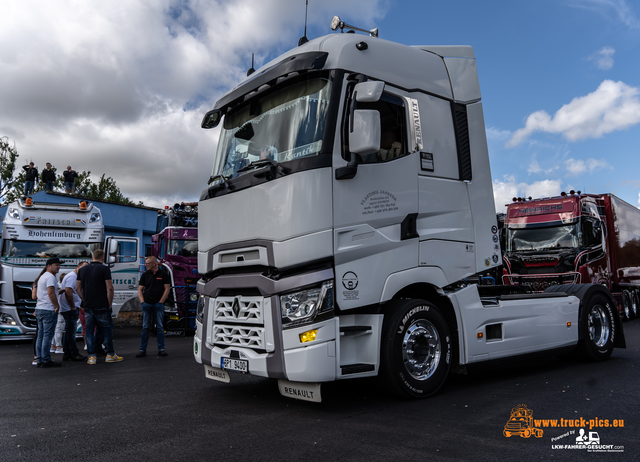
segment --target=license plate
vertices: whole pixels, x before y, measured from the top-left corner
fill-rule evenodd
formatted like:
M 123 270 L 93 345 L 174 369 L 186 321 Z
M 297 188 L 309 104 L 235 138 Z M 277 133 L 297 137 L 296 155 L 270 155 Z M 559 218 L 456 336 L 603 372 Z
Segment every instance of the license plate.
M 221 358 L 221 369 L 227 370 L 238 371 L 244 373 L 249 373 L 248 365 L 248 360 L 243 360 L 231 358 Z

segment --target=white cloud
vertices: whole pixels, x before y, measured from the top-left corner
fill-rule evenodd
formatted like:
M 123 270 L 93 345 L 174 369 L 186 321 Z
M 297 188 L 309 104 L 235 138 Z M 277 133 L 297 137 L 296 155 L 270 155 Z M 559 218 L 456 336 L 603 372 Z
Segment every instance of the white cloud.
M 494 140 L 499 141 L 503 141 L 509 139 L 512 135 L 511 131 L 499 129 L 494 127 L 486 127 L 486 133 L 487 139 L 491 141 Z
M 552 118 L 546 111 L 537 111 L 528 116 L 524 128 L 518 129 L 507 143 L 505 147 L 514 147 L 526 139 L 533 133 L 538 131 L 556 134 L 562 134 L 568 141 L 577 141 L 592 138 L 600 138 L 605 134 L 615 131 L 626 129 L 640 122 L 640 101 L 638 97 L 640 89 L 621 83 L 605 79 L 595 91 L 585 96 L 575 98 L 557 111 Z
M 0 42 L 9 45 L 0 47 L 0 135 L 8 135 L 18 148 L 21 163 L 33 160 L 39 167 L 49 160 L 60 169 L 69 164 L 78 170 L 91 170 L 94 180 L 103 174 L 113 177 L 126 196 L 160 206 L 168 202 L 197 199 L 210 173 L 217 140 L 215 131 L 200 129 L 202 116 L 220 96 L 244 78 L 251 63 L 251 52 L 256 54 L 256 68 L 283 52 L 296 46 L 304 26 L 304 2 L 296 0 L 213 0 L 204 2 L 196 0 L 128 0 L 124 2 L 60 2 L 23 0 L 3 3 Z M 346 18 L 357 18 L 360 25 L 373 27 L 384 12 L 381 0 L 357 0 L 351 1 L 328 0 L 309 4 L 309 38 L 328 33 L 330 20 L 337 10 Z
M 523 182 L 518 183 L 514 176 L 504 176 L 503 181 L 497 180 L 493 180 L 493 187 L 496 212 L 500 212 L 505 213 L 507 204 L 511 203 L 514 197 L 529 197 L 536 198 L 556 196 L 560 194 L 562 185 L 562 180 L 543 180 L 534 182 L 530 184 Z
M 534 159 L 529 165 L 528 169 L 528 173 L 538 173 L 542 172 L 542 170 L 538 162 Z
M 598 14 L 605 16 L 612 14 L 615 16 L 616 20 L 620 21 L 630 29 L 635 30 L 640 29 L 640 22 L 626 0 L 567 0 L 568 4 L 575 7 L 591 10 Z
M 603 48 L 590 57 L 589 60 L 595 61 L 598 68 L 604 70 L 608 70 L 612 68 L 614 64 L 613 56 L 615 53 L 615 49 L 608 47 L 603 47 Z
M 565 164 L 567 171 L 568 175 L 577 175 L 588 172 L 591 173 L 605 169 L 614 169 L 607 161 L 590 158 L 585 161 L 570 158 L 565 160 Z

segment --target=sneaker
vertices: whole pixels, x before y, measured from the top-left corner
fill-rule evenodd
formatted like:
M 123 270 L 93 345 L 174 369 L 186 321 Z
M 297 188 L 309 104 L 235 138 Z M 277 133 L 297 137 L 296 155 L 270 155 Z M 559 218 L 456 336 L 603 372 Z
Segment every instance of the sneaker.
M 158 357 L 164 357 L 168 356 L 168 353 L 165 352 L 165 350 L 159 350 L 158 353 Z
M 64 353 L 63 347 L 56 347 L 55 353 L 62 354 Z
M 43 362 L 41 366 L 43 368 L 55 367 L 59 367 L 63 366 L 59 363 L 54 362 L 50 360 L 51 361 Z
M 55 353 L 56 351 L 56 349 L 53 345 L 50 349 L 50 353 Z
M 37 363 L 38 364 L 36 359 L 35 358 L 32 362 L 32 365 L 36 365 L 37 367 Z
M 145 357 L 146 355 L 146 351 L 140 350 L 140 351 L 137 355 L 136 353 L 136 358 L 138 358 Z
M 88 359 L 87 364 L 91 365 L 95 365 L 97 360 L 96 356 L 90 356 Z
M 107 355 L 105 362 L 108 363 L 112 363 L 119 362 L 123 360 L 123 357 L 121 357 L 114 353 L 113 355 Z
M 84 348 L 85 352 L 87 349 L 87 345 L 85 345 Z

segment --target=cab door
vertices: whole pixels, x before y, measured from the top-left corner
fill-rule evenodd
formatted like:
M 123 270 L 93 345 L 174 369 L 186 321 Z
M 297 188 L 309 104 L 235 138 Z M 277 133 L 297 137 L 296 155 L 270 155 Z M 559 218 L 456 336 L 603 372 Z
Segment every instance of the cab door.
M 342 310 L 379 302 L 386 279 L 391 273 L 418 266 L 418 235 L 416 229 L 416 219 L 418 211 L 418 178 L 417 169 L 419 152 L 412 152 L 412 139 L 407 123 L 409 119 L 408 104 L 403 92 L 378 82 L 347 82 L 342 132 L 336 139 L 333 162 L 334 167 L 333 188 L 335 277 L 336 281 L 336 299 Z M 357 134 L 374 130 L 376 143 L 364 152 Z M 354 164 L 354 156 L 358 156 L 355 174 L 347 169 Z M 351 153 L 351 148 L 362 154 Z M 345 160 L 350 160 L 349 165 L 345 166 Z
M 131 302 L 136 305 L 138 286 L 140 273 L 139 258 L 139 239 L 126 237 L 114 236 L 107 236 L 105 242 L 106 262 L 111 271 L 112 281 L 114 288 L 114 298 L 112 308 L 112 316 L 116 318 L 122 307 L 128 302 Z

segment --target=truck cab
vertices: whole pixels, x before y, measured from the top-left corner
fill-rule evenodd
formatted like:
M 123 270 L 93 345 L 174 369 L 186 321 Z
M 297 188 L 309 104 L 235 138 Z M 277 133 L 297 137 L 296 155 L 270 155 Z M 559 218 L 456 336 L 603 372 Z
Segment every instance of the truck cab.
M 170 275 L 172 288 L 170 295 L 165 304 L 165 311 L 164 324 L 166 335 L 184 335 L 195 330 L 195 313 L 198 297 L 196 290 L 196 284 L 200 276 L 197 269 L 198 233 L 197 227 L 198 219 L 198 211 L 197 204 L 187 204 L 181 203 L 158 211 L 156 233 L 152 237 L 151 255 L 157 258 L 161 267 Z
M 586 349 L 601 360 L 624 341 L 606 292 L 599 299 L 600 287 L 575 287 L 569 293 L 532 294 L 517 287 L 481 287 L 481 275 L 502 265 L 481 98 L 474 52 L 470 46 L 407 46 L 378 38 L 376 29 L 368 36 L 341 32 L 311 40 L 266 64 L 221 98 L 203 118 L 202 128 L 221 127 L 212 174 L 199 202 L 198 244 L 199 294 L 193 354 L 209 378 L 230 383 L 234 372 L 276 378 L 282 395 L 319 402 L 321 382 L 374 376 L 391 393 L 414 398 L 430 396 L 440 388 L 452 367 L 535 352 L 576 347 L 587 328 L 578 324 L 582 312 L 596 310 L 602 315 L 592 319 L 595 334 Z M 336 17 L 331 25 L 334 30 L 350 27 Z

